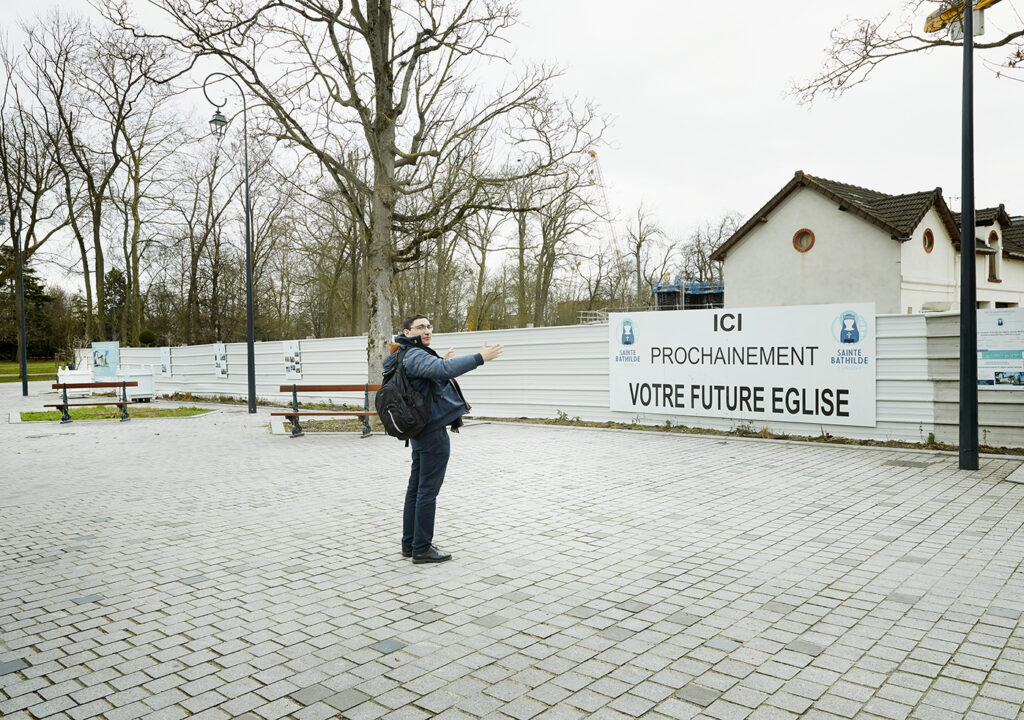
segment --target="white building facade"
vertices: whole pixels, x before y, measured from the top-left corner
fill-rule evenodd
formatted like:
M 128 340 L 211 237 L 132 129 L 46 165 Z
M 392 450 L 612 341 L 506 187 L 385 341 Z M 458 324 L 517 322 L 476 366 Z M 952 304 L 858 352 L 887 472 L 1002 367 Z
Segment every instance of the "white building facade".
M 890 195 L 799 173 L 717 250 L 712 259 L 722 261 L 726 308 L 854 302 L 874 302 L 879 313 L 910 313 L 959 310 L 960 276 L 959 216 L 950 212 L 939 189 L 903 195 Z M 978 307 L 1016 307 L 1024 304 L 1024 218 L 1012 219 L 1001 207 L 976 212 L 976 271 Z

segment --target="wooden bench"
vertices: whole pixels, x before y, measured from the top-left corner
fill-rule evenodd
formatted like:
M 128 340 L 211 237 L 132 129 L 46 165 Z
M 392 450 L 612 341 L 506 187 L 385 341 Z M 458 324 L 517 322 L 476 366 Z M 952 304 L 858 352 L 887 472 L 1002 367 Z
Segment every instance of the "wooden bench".
M 126 407 L 132 403 L 127 399 L 126 387 L 130 386 L 137 387 L 137 381 L 120 381 L 122 382 L 58 383 L 53 383 L 50 388 L 62 390 L 62 403 L 43 405 L 47 408 L 53 407 L 61 410 L 62 416 L 60 421 L 62 424 L 72 422 L 68 409 L 72 407 L 93 406 L 119 406 L 121 414 L 120 422 L 131 420 Z M 121 396 L 117 401 L 73 403 L 69 403 L 67 392 L 68 388 L 78 389 L 121 388 Z
M 379 390 L 381 386 L 368 384 L 356 385 L 292 385 L 280 385 L 279 392 L 292 392 L 292 410 L 285 412 L 272 412 L 270 416 L 284 416 L 292 425 L 291 437 L 299 437 L 304 435 L 299 422 L 299 417 L 326 416 L 348 416 L 361 417 L 363 425 L 361 437 L 365 438 L 371 434 L 369 421 L 369 417 L 375 415 L 375 411 L 370 409 L 370 393 Z M 299 411 L 298 392 L 360 392 L 364 392 L 364 401 L 363 410 L 342 411 L 325 411 L 321 410 Z

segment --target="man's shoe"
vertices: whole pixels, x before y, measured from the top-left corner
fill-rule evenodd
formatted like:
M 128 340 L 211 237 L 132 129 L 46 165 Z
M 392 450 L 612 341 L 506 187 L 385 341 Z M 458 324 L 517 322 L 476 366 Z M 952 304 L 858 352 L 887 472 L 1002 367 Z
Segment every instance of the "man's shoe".
M 446 561 L 452 558 L 451 554 L 441 551 L 432 544 L 426 552 L 419 554 L 415 554 L 411 557 L 414 564 L 431 563 L 438 563 Z
M 412 556 L 412 552 L 411 547 L 403 546 L 401 552 L 402 557 L 408 558 Z

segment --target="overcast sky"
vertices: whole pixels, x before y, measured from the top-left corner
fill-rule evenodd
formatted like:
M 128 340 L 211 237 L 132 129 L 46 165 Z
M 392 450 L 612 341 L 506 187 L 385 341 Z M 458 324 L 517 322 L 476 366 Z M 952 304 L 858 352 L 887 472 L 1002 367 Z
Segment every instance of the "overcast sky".
M 808 109 L 787 96 L 790 82 L 811 76 L 823 62 L 831 30 L 849 14 L 874 18 L 902 4 L 901 0 L 844 2 L 770 2 L 747 0 L 698 4 L 650 0 L 626 3 L 603 0 L 522 0 L 523 27 L 517 33 L 519 52 L 552 58 L 567 68 L 562 88 L 593 98 L 616 120 L 608 135 L 611 146 L 599 154 L 611 204 L 627 214 L 643 200 L 671 233 L 685 234 L 698 223 L 734 209 L 747 219 L 788 181 L 796 170 L 895 194 L 942 187 L 944 196 L 960 198 L 961 50 L 951 49 L 896 60 L 877 69 L 872 80 L 837 100 L 823 99 Z M 1012 214 L 1024 214 L 1024 83 L 996 79 L 975 60 L 976 197 L 978 208 L 1004 203 Z M 985 13 L 988 37 L 1019 20 L 1014 3 L 1024 12 L 1024 0 L 1006 0 Z
M 514 31 L 511 49 L 520 59 L 553 60 L 565 69 L 561 91 L 593 99 L 614 121 L 599 156 L 611 206 L 623 219 L 643 201 L 673 237 L 685 236 L 697 224 L 734 210 L 747 219 L 791 178 L 796 170 L 891 193 L 915 192 L 941 186 L 946 197 L 960 197 L 961 51 L 952 48 L 900 59 L 878 68 L 873 79 L 838 100 L 822 99 L 808 109 L 787 95 L 790 82 L 812 75 L 823 61 L 830 31 L 850 12 L 874 18 L 903 0 L 843 2 L 755 2 L 751 0 L 686 4 L 668 0 L 640 0 L 630 4 L 605 0 L 521 0 L 521 26 Z M 1024 115 L 1024 83 L 996 78 L 977 61 L 975 106 L 977 207 L 1005 203 L 1011 214 L 1024 214 L 1024 151 L 1021 128 Z M 1018 20 L 1014 2 L 1024 11 L 1024 0 L 1005 0 L 985 13 L 989 37 Z M 0 21 L 7 27 L 27 6 L 6 1 L 0 9 Z M 85 9 L 85 0 L 61 0 L 64 6 Z

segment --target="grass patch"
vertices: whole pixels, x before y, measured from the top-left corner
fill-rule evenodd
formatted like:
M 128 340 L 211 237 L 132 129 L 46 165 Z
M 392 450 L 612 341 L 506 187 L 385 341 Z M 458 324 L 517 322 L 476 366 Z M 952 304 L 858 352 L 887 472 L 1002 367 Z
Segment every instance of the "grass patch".
M 208 396 L 194 395 L 190 392 L 173 392 L 175 393 L 161 395 L 162 399 L 180 402 L 203 402 L 237 406 L 248 406 L 248 400 L 245 398 L 237 398 L 229 396 Z M 279 406 L 283 407 L 282 403 L 257 398 L 257 405 Z
M 237 398 L 229 396 L 196 396 L 189 392 L 174 392 L 176 393 L 161 395 L 163 399 L 182 402 L 189 402 L 198 401 L 230 405 L 239 405 L 248 406 L 247 398 Z M 362 405 L 336 404 L 330 401 L 324 402 L 299 402 L 299 410 L 326 410 L 349 411 L 361 411 L 365 409 Z M 291 401 L 272 400 L 257 398 L 257 405 L 261 406 L 276 407 L 291 409 Z
M 39 381 L 46 381 L 48 380 L 55 381 L 55 374 L 37 374 L 28 373 L 28 381 L 32 382 Z M 20 375 L 16 374 L 12 375 L 0 375 L 0 383 L 19 383 L 21 380 Z
M 916 443 L 901 441 L 885 441 L 837 437 L 825 431 L 816 436 L 805 436 L 774 433 L 765 428 L 755 429 L 753 425 L 739 426 L 731 430 L 712 429 L 673 424 L 669 420 L 660 425 L 646 425 L 638 423 L 604 422 L 591 422 L 568 416 L 559 410 L 557 418 L 507 418 L 473 417 L 474 420 L 484 421 L 509 422 L 612 429 L 634 430 L 652 432 L 730 437 L 775 439 L 841 445 L 934 450 L 955 452 L 959 449 L 956 445 L 936 442 L 933 435 L 929 435 L 929 442 Z M 979 452 L 989 454 L 1014 455 L 1024 456 L 1024 448 L 999 447 L 980 445 Z
M 27 364 L 28 380 L 32 381 L 52 379 L 56 380 L 57 364 L 52 361 L 29 361 Z M 0 383 L 11 382 L 20 382 L 20 366 L 18 362 L 0 362 Z
M 214 411 L 208 408 L 187 407 L 163 408 L 155 407 L 131 406 L 128 411 L 130 418 L 179 417 L 187 417 L 209 413 Z M 68 410 L 72 420 L 91 420 L 120 419 L 121 415 L 118 406 L 95 406 L 91 407 L 73 407 Z M 32 411 L 20 413 L 22 421 L 26 422 L 39 421 L 59 421 L 62 413 L 58 410 L 50 411 Z
M 304 433 L 335 432 L 362 432 L 363 426 L 361 419 L 351 418 L 346 419 L 338 418 L 340 419 L 320 420 L 311 420 L 299 423 Z M 292 427 L 290 422 L 284 422 L 283 426 L 290 435 Z

